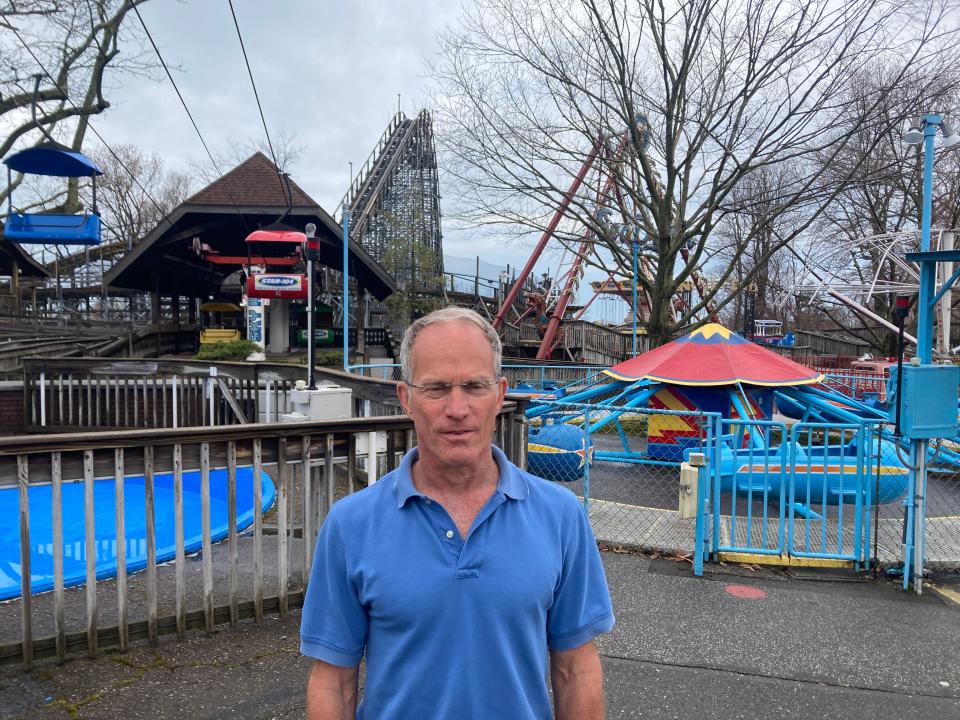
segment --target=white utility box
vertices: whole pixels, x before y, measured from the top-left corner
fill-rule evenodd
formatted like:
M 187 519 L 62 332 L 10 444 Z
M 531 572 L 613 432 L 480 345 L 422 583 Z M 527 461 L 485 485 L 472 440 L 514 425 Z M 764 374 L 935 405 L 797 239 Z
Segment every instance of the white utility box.
M 330 383 L 321 383 L 313 390 L 298 387 L 290 392 L 290 402 L 293 412 L 301 413 L 311 420 L 324 420 L 347 419 L 352 417 L 352 390 Z

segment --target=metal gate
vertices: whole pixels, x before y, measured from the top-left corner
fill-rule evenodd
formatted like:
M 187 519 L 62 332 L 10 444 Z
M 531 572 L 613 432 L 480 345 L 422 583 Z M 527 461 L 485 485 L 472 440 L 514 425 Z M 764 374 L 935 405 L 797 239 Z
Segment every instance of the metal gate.
M 695 568 L 701 568 L 704 555 L 725 560 L 788 565 L 851 566 L 859 569 L 870 557 L 871 508 L 881 487 L 878 454 L 869 426 L 857 424 L 794 423 L 717 419 L 716 431 L 712 435 L 698 493 L 698 524 L 703 530 L 696 548 Z M 899 468 L 884 468 L 896 474 Z

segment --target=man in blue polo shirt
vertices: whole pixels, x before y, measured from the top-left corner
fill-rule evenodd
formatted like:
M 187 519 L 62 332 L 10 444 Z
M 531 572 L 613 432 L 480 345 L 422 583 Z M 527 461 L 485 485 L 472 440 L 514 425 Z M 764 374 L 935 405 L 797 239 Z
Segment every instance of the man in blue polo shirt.
M 450 307 L 417 320 L 406 332 L 401 349 L 403 380 L 398 387 L 399 401 L 416 426 L 418 446 L 404 457 L 398 469 L 333 506 L 319 537 L 302 616 L 301 652 L 316 659 L 306 690 L 309 720 L 464 718 L 542 719 L 552 716 L 546 675 L 552 682 L 555 718 L 594 720 L 604 717 L 602 670 L 593 638 L 614 626 L 611 603 L 595 540 L 581 504 L 570 491 L 517 469 L 491 441 L 507 383 L 500 375 L 501 344 L 495 330 L 473 311 Z M 366 653 L 364 696 L 358 707 L 359 663 Z

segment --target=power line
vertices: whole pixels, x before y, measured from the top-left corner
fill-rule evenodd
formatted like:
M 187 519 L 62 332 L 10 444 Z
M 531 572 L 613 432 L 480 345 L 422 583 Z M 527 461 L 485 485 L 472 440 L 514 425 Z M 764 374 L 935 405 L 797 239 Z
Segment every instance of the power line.
M 285 184 L 279 166 L 276 154 L 274 150 L 267 126 L 264 114 L 255 83 L 239 25 L 236 15 L 232 0 L 228 0 L 229 5 L 238 37 L 251 84 L 255 97 L 271 156 L 277 172 L 277 176 L 281 186 L 281 192 L 285 192 Z
M 162 55 L 136 5 L 133 8 L 149 40 L 152 47 L 179 99 L 193 127 L 217 174 L 222 178 L 223 174 L 214 156 L 210 150 L 193 116 Z M 245 230 L 249 231 L 249 227 L 227 183 L 223 183 L 233 206 L 243 223 Z

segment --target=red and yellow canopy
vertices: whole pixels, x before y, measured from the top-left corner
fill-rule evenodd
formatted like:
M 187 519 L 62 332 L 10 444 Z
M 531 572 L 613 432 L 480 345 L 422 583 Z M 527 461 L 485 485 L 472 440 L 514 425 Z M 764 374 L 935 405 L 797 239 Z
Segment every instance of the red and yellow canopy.
M 672 342 L 616 365 L 603 372 L 619 380 L 635 381 L 643 378 L 677 385 L 698 386 L 714 386 L 741 383 L 764 386 L 785 386 L 817 383 L 823 381 L 823 375 L 817 371 L 794 362 L 747 340 L 718 324 L 710 323 Z

